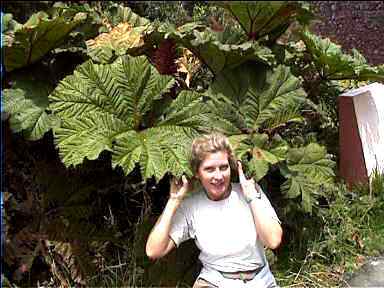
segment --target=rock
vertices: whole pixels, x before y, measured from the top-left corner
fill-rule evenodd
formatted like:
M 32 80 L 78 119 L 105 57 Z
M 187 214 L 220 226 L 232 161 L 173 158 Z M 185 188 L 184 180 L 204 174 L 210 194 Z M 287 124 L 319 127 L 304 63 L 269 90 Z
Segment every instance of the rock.
M 384 256 L 376 257 L 371 259 L 365 264 L 362 267 L 359 271 L 352 275 L 352 277 L 346 281 L 350 287 L 384 287 Z

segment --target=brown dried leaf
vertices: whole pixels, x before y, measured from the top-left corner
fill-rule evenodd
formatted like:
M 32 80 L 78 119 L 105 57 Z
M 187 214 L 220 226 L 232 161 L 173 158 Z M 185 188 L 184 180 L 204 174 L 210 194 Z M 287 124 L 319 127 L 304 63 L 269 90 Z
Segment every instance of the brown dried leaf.
M 359 232 L 354 232 L 352 236 L 352 238 L 356 243 L 356 244 L 359 249 L 363 249 L 364 248 L 364 244 L 358 233 Z
M 87 46 L 91 49 L 106 47 L 116 50 L 121 49 L 128 49 L 140 47 L 144 45 L 144 33 L 145 29 L 143 27 L 139 27 L 133 28 L 133 26 L 127 22 L 119 24 L 115 27 L 109 32 L 98 35 L 95 39 L 91 39 L 86 42 Z
M 365 257 L 362 255 L 358 255 L 356 258 L 356 262 L 359 267 L 363 265 L 365 262 Z
M 178 67 L 176 71 L 186 73 L 186 79 L 185 81 L 187 86 L 190 87 L 190 82 L 192 78 L 194 73 L 196 73 L 199 68 L 201 65 L 201 61 L 189 50 L 185 48 L 183 50 L 183 56 L 176 60 L 176 63 Z

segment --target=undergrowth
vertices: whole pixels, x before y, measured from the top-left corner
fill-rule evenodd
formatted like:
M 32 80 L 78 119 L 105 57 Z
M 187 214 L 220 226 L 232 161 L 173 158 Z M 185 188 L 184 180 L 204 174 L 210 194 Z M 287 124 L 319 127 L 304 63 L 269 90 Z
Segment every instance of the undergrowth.
M 286 244 L 272 267 L 272 271 L 281 287 L 328 287 L 343 286 L 348 278 L 365 263 L 368 256 L 377 256 L 384 252 L 384 176 L 375 171 L 372 176 L 371 185 L 359 185 L 348 189 L 346 185 L 339 183 L 326 191 L 326 196 L 316 215 L 302 215 L 309 220 L 304 222 L 309 226 L 302 228 L 311 231 L 305 245 L 296 241 L 292 241 Z

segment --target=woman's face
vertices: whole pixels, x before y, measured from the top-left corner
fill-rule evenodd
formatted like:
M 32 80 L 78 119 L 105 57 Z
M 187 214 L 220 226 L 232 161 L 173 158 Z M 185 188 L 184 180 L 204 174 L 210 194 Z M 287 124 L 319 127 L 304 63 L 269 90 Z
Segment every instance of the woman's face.
M 230 179 L 231 175 L 229 162 L 228 155 L 226 151 L 220 151 L 213 153 L 209 153 L 201 163 L 199 167 L 196 175 L 205 189 L 210 199 L 215 201 L 224 199 L 227 195 L 228 190 L 230 185 Z

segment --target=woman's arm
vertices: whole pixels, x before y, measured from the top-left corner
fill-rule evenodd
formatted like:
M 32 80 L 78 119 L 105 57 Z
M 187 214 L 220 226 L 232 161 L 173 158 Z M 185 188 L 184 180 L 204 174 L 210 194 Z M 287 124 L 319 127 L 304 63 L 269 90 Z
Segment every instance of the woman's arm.
M 150 234 L 147 241 L 146 246 L 146 253 L 149 258 L 153 259 L 157 259 L 162 257 L 169 253 L 175 246 L 174 242 L 173 242 L 169 236 L 169 234 L 171 227 L 172 219 L 176 211 L 180 204 L 180 201 L 170 198 L 167 203 L 161 215 L 157 221 Z
M 261 191 L 256 191 L 256 185 L 257 185 L 253 179 L 247 180 L 243 172 L 241 163 L 238 161 L 238 168 L 240 184 L 243 192 L 246 198 L 252 212 L 256 228 L 257 233 L 264 245 L 272 249 L 276 249 L 280 245 L 282 237 L 283 232 L 282 228 L 280 224 L 277 220 L 272 217 L 270 213 L 266 213 L 264 204 L 261 198 Z
M 175 246 L 175 244 L 169 235 L 171 229 L 172 219 L 180 205 L 185 195 L 188 190 L 189 183 L 185 176 L 183 176 L 181 185 L 173 181 L 171 182 L 170 197 L 161 215 L 157 221 L 150 234 L 147 241 L 146 246 L 146 253 L 149 258 L 153 259 L 157 259 L 162 257 L 169 253 Z
M 265 209 L 263 204 L 260 199 L 256 198 L 249 203 L 253 216 L 256 228 L 257 233 L 264 245 L 266 245 L 268 248 L 275 249 L 280 245 L 283 233 L 282 228 L 279 222 L 275 219 L 271 217 L 269 213 L 264 213 Z

